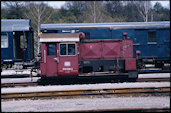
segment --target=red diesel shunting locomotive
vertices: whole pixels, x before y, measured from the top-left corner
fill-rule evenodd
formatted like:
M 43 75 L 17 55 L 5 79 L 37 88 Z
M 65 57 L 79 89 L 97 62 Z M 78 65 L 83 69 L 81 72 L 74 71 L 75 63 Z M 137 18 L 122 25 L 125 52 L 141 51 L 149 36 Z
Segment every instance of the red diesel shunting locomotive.
M 126 38 L 126 33 L 123 34 L 123 39 L 111 39 L 95 40 L 91 40 L 85 39 L 85 37 L 84 33 L 44 33 L 40 35 L 41 49 L 41 60 L 40 64 L 41 76 L 44 77 L 57 77 L 80 76 L 84 76 L 89 75 L 96 76 L 101 73 L 105 73 L 105 75 L 111 74 L 115 75 L 119 75 L 123 74 L 128 75 L 128 78 L 137 78 L 137 71 L 136 58 L 133 58 L 133 41 L 128 38 Z

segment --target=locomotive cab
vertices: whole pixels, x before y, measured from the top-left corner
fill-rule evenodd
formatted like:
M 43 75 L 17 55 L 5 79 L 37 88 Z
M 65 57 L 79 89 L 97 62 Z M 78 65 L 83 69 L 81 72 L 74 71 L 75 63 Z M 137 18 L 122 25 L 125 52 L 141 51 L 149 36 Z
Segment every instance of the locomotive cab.
M 78 75 L 78 50 L 79 34 L 77 33 L 71 33 L 73 34 L 67 33 L 58 34 L 52 33 L 47 33 L 49 34 L 44 34 L 40 35 L 41 49 L 42 49 L 41 56 L 41 60 L 40 65 L 41 75 L 44 76 L 48 77 L 53 76 L 73 76 Z

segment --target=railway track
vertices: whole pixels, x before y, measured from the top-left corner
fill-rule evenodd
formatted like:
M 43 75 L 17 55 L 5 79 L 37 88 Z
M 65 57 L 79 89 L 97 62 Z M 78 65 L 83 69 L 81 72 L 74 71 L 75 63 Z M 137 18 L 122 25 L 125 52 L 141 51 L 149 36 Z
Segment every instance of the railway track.
M 23 83 L 1 83 L 1 88 L 4 87 L 24 87 L 33 86 L 37 86 L 39 84 L 36 82 L 25 82 Z
M 66 112 L 165 112 L 170 112 L 170 108 L 166 107 L 162 107 L 164 108 L 125 108 L 111 109 L 100 109 L 86 110 L 78 110 L 66 111 Z M 65 112 L 64 110 L 60 112 Z
M 31 82 L 14 82 L 6 83 L 8 82 L 4 83 L 1 82 L 1 88 L 8 87 L 24 87 L 33 86 L 37 86 L 40 84 L 37 82 L 33 82 L 29 81 Z M 170 82 L 170 77 L 167 77 L 163 78 L 139 78 L 135 81 L 138 82 Z
M 138 82 L 169 82 L 170 81 L 170 77 L 165 77 L 167 78 L 139 78 L 135 81 Z
M 124 88 L 112 88 L 94 89 L 87 89 L 67 90 L 63 90 L 45 91 L 39 91 L 17 92 L 9 92 L 1 93 L 1 100 L 6 100 L 17 99 L 15 100 L 22 99 L 44 99 L 61 98 L 71 98 L 84 97 L 101 96 L 137 96 L 141 96 L 158 95 L 170 95 L 170 86 L 165 86 L 167 87 L 142 87 Z

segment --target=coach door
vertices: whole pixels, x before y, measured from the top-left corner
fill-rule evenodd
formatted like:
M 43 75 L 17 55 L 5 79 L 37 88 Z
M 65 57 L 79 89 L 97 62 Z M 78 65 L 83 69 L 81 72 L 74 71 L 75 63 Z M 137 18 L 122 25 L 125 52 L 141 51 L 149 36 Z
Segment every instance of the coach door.
M 74 75 L 78 75 L 78 62 L 77 47 L 77 43 L 71 42 L 72 43 L 67 43 L 61 42 L 63 43 L 59 43 L 58 48 L 59 46 L 58 58 L 57 56 L 58 63 L 58 68 L 57 66 L 58 70 L 57 68 L 58 75 L 65 76 Z

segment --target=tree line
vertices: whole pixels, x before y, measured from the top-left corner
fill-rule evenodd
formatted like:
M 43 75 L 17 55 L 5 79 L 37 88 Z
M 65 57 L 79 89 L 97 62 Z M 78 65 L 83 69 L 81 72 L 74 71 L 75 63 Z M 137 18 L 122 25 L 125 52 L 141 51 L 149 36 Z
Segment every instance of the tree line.
M 158 1 L 154 6 L 151 5 L 151 1 L 67 1 L 61 8 L 57 9 L 55 9 L 47 4 L 47 2 L 28 2 L 17 1 L 13 2 L 1 2 L 1 6 L 3 4 L 4 7 L 1 7 L 1 19 L 21 19 L 37 17 L 36 19 L 38 19 L 38 15 L 44 17 L 48 16 L 48 20 L 43 23 L 49 22 L 54 23 L 84 23 L 88 22 L 92 23 L 111 22 L 130 22 L 151 21 L 169 21 L 170 19 L 170 10 L 171 9 L 163 7 Z M 30 15 L 27 15 L 29 11 Z M 43 20 L 42 17 L 41 20 Z
M 66 2 L 62 7 L 57 9 L 50 6 L 49 6 L 47 2 L 29 2 L 17 1 L 9 2 L 7 1 L 1 2 L 1 19 L 31 19 L 32 26 L 35 32 L 34 31 L 35 41 L 35 45 L 38 45 L 38 38 L 37 38 L 40 31 L 40 26 L 41 24 L 50 23 L 93 23 L 114 22 L 140 22 L 161 21 L 170 21 L 170 8 L 166 8 L 162 6 L 159 2 L 156 2 L 154 6 L 151 5 L 151 1 L 112 1 L 108 0 L 110 1 L 66 1 Z

